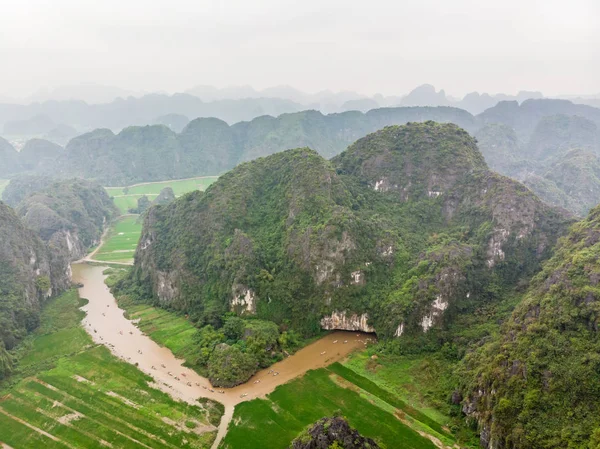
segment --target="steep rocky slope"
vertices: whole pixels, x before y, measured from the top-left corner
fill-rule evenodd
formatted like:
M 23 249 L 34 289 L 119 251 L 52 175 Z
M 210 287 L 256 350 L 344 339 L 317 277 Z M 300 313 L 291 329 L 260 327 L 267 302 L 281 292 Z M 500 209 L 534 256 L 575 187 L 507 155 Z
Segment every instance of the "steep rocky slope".
M 569 221 L 562 212 L 545 205 L 521 184 L 489 171 L 473 139 L 459 127 L 430 122 L 387 128 L 359 140 L 330 163 L 309 149 L 290 150 L 240 165 L 223 176 L 204 193 L 197 192 L 186 195 L 167 206 L 152 208 L 146 218 L 132 276 L 121 287 L 140 296 L 193 313 L 200 322 L 219 324 L 221 316 L 230 310 L 281 323 L 290 321 L 292 326 L 309 336 L 320 327 L 376 331 L 383 337 L 419 334 L 448 325 L 460 310 L 478 302 L 495 300 L 494 284 L 512 285 L 535 271 Z
M 476 134 L 480 148 L 491 168 L 501 173 L 521 181 L 548 204 L 563 207 L 576 215 L 583 216 L 598 203 L 598 181 L 596 176 L 597 168 L 600 164 L 600 135 L 597 124 L 592 120 L 578 116 L 560 114 L 543 116 L 532 130 L 528 140 L 518 139 L 516 130 L 505 124 L 490 123 L 478 130 Z
M 539 175 L 531 174 L 525 177 L 523 181 L 528 187 L 547 203 L 565 208 L 580 216 L 584 216 L 600 202 L 600 159 L 593 153 L 586 150 L 575 149 L 568 152 L 551 163 Z
M 338 417 L 332 418 L 323 418 L 308 428 L 292 442 L 289 449 L 326 449 L 333 448 L 356 449 L 377 449 L 380 447 L 372 439 L 363 437 L 355 429 L 351 428 L 345 419 Z
M 600 293 L 598 286 L 600 271 L 598 256 L 600 249 L 600 208 L 596 207 L 585 220 L 574 225 L 567 237 L 561 240 L 553 257 L 545 263 L 542 271 L 534 277 L 528 290 L 499 335 L 468 356 L 465 362 L 464 373 L 466 396 L 464 411 L 480 425 L 482 446 L 488 448 L 597 448 L 600 441 L 600 342 L 598 330 Z
M 69 285 L 70 273 L 68 265 L 54 266 L 45 245 L 34 232 L 27 228 L 11 208 L 0 202 L 0 378 L 11 369 L 11 358 L 6 352 L 23 339 L 27 332 L 35 328 L 38 324 L 40 307 L 46 298 L 61 291 Z
M 53 258 L 59 259 L 66 263 L 82 258 L 86 254 L 87 249 L 99 242 L 104 226 L 117 212 L 114 205 L 105 190 L 98 184 L 82 180 L 68 180 L 48 184 L 38 191 L 32 193 L 21 201 L 16 207 L 17 212 L 30 229 L 34 230 L 49 247 Z
M 2 193 L 2 201 L 14 208 L 24 199 L 35 192 L 41 191 L 46 188 L 54 182 L 56 182 L 50 177 L 46 176 L 24 175 L 20 175 L 11 179 L 11 180 Z
M 41 170 L 45 167 L 53 164 L 55 160 L 59 158 L 64 151 L 63 147 L 49 141 L 41 139 L 30 139 L 24 146 L 19 153 L 19 160 L 22 167 L 25 171 Z

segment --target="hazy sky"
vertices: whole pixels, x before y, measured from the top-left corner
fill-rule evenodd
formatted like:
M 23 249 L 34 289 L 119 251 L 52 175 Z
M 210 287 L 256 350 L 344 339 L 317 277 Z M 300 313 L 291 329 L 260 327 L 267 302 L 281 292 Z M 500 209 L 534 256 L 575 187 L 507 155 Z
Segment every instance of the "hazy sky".
M 110 84 L 137 91 L 180 91 L 198 84 L 223 86 L 248 84 L 258 88 L 287 84 L 309 92 L 325 89 L 352 90 L 368 94 L 402 95 L 419 84 L 430 83 L 457 97 L 472 90 L 513 93 L 520 89 L 541 90 L 546 94 L 600 92 L 600 0 L 288 0 L 167 0 L 0 0 L 0 94 L 16 97 L 28 95 L 39 88 L 84 83 Z

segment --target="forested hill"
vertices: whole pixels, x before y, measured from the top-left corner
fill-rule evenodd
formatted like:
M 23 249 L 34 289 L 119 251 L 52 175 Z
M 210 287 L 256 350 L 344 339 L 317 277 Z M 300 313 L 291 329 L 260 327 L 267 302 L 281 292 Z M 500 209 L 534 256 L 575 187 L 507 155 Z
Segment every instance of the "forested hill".
M 497 301 L 501 294 L 535 271 L 570 222 L 560 211 L 545 205 L 521 184 L 489 171 L 473 139 L 456 125 L 428 123 L 389 127 L 359 140 L 330 162 L 308 148 L 290 150 L 242 164 L 218 179 L 205 193 L 195 192 L 178 199 L 171 204 L 152 208 L 146 217 L 132 275 L 120 288 L 134 294 L 190 313 L 201 323 L 219 326 L 224 315 L 231 310 L 280 323 L 287 323 L 307 336 L 323 327 L 374 330 L 382 337 L 405 335 L 417 336 L 448 326 L 454 317 L 486 302 Z
M 35 231 L 52 249 L 52 258 L 62 260 L 57 266 L 67 265 L 70 261 L 81 259 L 90 247 L 99 243 L 104 227 L 118 212 L 108 195 L 102 186 L 94 182 L 78 179 L 55 181 L 45 178 L 24 176 L 12 180 L 2 196 L 13 204 L 18 214 L 29 228 Z
M 467 396 L 464 409 L 466 413 L 477 420 L 481 431 L 482 446 L 488 448 L 600 448 L 600 290 L 598 286 L 600 279 L 600 207 L 595 207 L 586 219 L 574 225 L 566 238 L 562 239 L 553 256 L 533 280 L 527 292 L 504 326 L 501 333 L 466 358 L 464 369 Z
M 46 246 L 37 235 L 24 224 L 10 207 L 0 201 L 0 366 L 0 379 L 12 369 L 11 356 L 5 351 L 12 349 L 28 332 L 38 325 L 40 306 L 46 298 L 64 289 L 69 281 L 65 266 L 61 276 L 55 277 L 51 259 Z
M 64 178 L 80 177 L 99 181 L 104 185 L 128 185 L 132 183 L 222 174 L 240 163 L 292 148 L 310 147 L 326 158 L 339 154 L 352 142 L 384 126 L 431 120 L 443 123 L 454 123 L 466 130 L 478 139 L 481 152 L 493 170 L 522 182 L 547 203 L 565 208 L 577 215 L 583 216 L 596 204 L 600 187 L 600 109 L 560 100 L 527 100 L 520 105 L 515 102 L 502 102 L 475 117 L 460 109 L 445 107 L 410 107 L 374 109 L 364 114 L 357 111 L 325 115 L 313 110 L 286 114 L 277 117 L 265 116 L 232 125 L 215 118 L 200 118 L 188 122 L 186 117 L 171 114 L 152 121 L 163 125 L 129 127 L 116 134 L 108 129 L 99 129 L 73 138 L 64 149 L 46 140 L 32 139 L 18 153 L 7 141 L 0 141 L 0 177 L 9 177 L 17 173 L 57 176 Z
M 106 185 L 127 185 L 137 182 L 220 174 L 232 168 L 238 163 L 292 148 L 309 146 L 325 157 L 330 157 L 340 152 L 355 140 L 383 126 L 414 121 L 432 120 L 455 123 L 471 131 L 476 128 L 476 121 L 472 115 L 463 110 L 446 107 L 416 107 L 372 110 L 366 114 L 358 112 L 325 115 L 315 111 L 307 111 L 275 117 L 263 116 L 248 122 L 241 122 L 231 126 L 223 121 L 212 118 L 200 118 L 192 121 L 178 134 L 163 125 L 127 128 L 116 135 L 108 129 L 100 129 L 77 137 L 71 140 L 63 153 L 53 160 L 31 169 L 33 173 L 67 178 L 80 177 L 97 180 Z

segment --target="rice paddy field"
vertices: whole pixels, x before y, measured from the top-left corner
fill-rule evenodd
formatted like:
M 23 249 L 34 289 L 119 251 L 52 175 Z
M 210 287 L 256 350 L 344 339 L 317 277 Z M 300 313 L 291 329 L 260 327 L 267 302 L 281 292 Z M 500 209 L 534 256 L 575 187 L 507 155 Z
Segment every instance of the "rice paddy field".
M 127 263 L 133 262 L 134 253 L 142 231 L 142 224 L 139 220 L 139 216 L 135 215 L 129 215 L 118 218 L 112 225 L 102 245 L 94 255 L 93 259 L 99 261 Z
M 129 210 L 137 208 L 137 200 L 145 194 L 152 202 L 164 187 L 168 187 L 172 188 L 176 197 L 195 190 L 204 190 L 218 178 L 217 176 L 209 176 L 207 177 L 202 177 L 159 182 L 145 183 L 124 187 L 105 187 L 105 189 L 114 200 L 115 204 L 123 214 L 127 214 Z
M 433 449 L 437 447 L 452 447 L 456 442 L 446 431 L 437 432 L 407 413 L 398 404 L 387 402 L 391 399 L 376 389 L 364 388 L 354 382 L 360 382 L 360 377 L 349 376 L 342 365 L 335 364 L 327 368 L 311 371 L 302 377 L 279 387 L 265 399 L 257 399 L 239 404 L 235 409 L 234 415 L 227 434 L 219 447 L 223 449 L 285 449 L 296 436 L 305 428 L 322 417 L 340 414 L 346 418 L 351 426 L 355 428 L 364 436 L 372 438 L 384 449 Z M 437 445 L 424 434 L 433 435 Z
M 43 312 L 40 328 L 25 342 L 19 353 L 20 360 L 15 373 L 0 386 L 0 447 L 4 444 L 14 449 L 63 448 L 75 449 L 104 448 L 143 448 L 148 449 L 209 448 L 216 436 L 215 427 L 222 413 L 219 406 L 209 401 L 202 406 L 195 406 L 173 400 L 166 394 L 150 386 L 152 379 L 133 366 L 116 358 L 103 346 L 95 345 L 80 325 L 84 313 L 77 309 L 85 302 L 72 290 L 48 302 Z

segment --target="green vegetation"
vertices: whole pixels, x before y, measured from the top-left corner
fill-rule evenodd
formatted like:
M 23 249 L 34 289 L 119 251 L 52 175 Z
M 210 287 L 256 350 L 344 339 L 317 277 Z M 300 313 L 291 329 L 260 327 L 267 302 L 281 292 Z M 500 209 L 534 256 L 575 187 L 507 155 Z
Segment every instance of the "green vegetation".
M 406 335 L 422 335 L 424 316 L 439 328 L 449 324 L 454 318 L 484 302 L 496 302 L 522 278 L 533 273 L 568 223 L 564 216 L 544 205 L 522 185 L 489 172 L 472 138 L 457 126 L 428 123 L 386 128 L 359 141 L 330 163 L 309 149 L 291 150 L 241 165 L 222 177 L 204 193 L 193 192 L 166 206 L 151 208 L 143 232 L 152 244 L 138 250 L 138 262 L 131 275 L 116 286 L 119 291 L 140 300 L 155 301 L 189 314 L 199 326 L 210 325 L 217 330 L 223 326 L 225 314 L 231 311 L 276 323 L 308 337 L 320 331 L 320 318 L 337 310 L 367 314 L 380 336 L 392 337 L 404 322 Z M 171 287 L 158 282 L 157 270 L 168 277 Z M 502 252 L 490 252 L 489 247 L 498 240 Z M 436 309 L 436 301 L 449 310 L 443 314 Z M 430 337 L 431 349 L 444 344 Z
M 600 424 L 600 372 L 598 320 L 600 293 L 598 286 L 600 267 L 598 256 L 600 249 L 600 208 L 596 207 L 585 220 L 574 225 L 567 237 L 561 240 L 552 258 L 544 264 L 542 271 L 534 277 L 529 288 L 500 333 L 466 357 L 460 375 L 468 396 L 464 406 L 471 417 L 478 421 L 484 441 L 494 440 L 502 443 L 506 448 L 596 448 Z
M 351 428 L 345 419 L 338 416 L 331 418 L 324 418 L 306 428 L 290 445 L 290 449 L 313 449 L 317 448 L 342 449 L 379 449 L 379 446 L 371 439 L 362 437 L 356 430 Z
M 86 180 L 74 179 L 65 181 L 53 182 L 38 191 L 33 192 L 19 203 L 16 208 L 20 216 L 23 217 L 29 227 L 34 230 L 56 251 L 59 246 L 68 253 L 72 253 L 76 256 L 81 256 L 82 248 L 88 248 L 99 241 L 105 223 L 110 221 L 117 212 L 111 200 L 100 185 Z M 64 233 L 70 233 L 69 239 L 64 238 Z M 23 178 L 20 182 L 26 183 L 28 178 Z M 34 183 L 39 182 L 34 177 Z
M 94 260 L 113 262 L 132 262 L 139 239 L 142 227 L 138 220 L 138 216 L 125 216 L 119 218 L 112 224 L 103 244 L 93 256 Z
M 155 199 L 164 188 L 171 187 L 176 197 L 195 190 L 204 190 L 218 178 L 217 176 L 202 177 L 178 180 L 138 184 L 125 187 L 105 187 L 108 194 L 113 198 L 116 205 L 123 215 L 132 210 L 137 208 L 137 202 L 140 197 L 147 196 L 151 201 Z
M 125 310 L 129 319 L 134 320 L 138 320 L 137 325 L 143 332 L 160 345 L 168 348 L 178 358 L 186 360 L 191 367 L 190 361 L 195 360 L 198 356 L 198 348 L 195 338 L 197 331 L 192 322 L 183 315 L 134 301 L 125 296 L 118 298 L 119 307 Z M 107 283 L 110 287 L 115 281 L 115 276 L 125 271 L 122 269 L 113 269 L 107 272 L 113 275 L 107 279 Z
M 310 341 L 301 339 L 294 331 L 280 329 L 275 323 L 256 319 L 242 319 L 231 313 L 225 316 L 223 328 L 217 330 L 211 325 L 200 327 L 186 315 L 152 306 L 134 299 L 128 295 L 118 296 L 119 306 L 125 310 L 129 318 L 138 320 L 138 327 L 147 335 L 159 344 L 168 348 L 178 357 L 186 360 L 186 365 L 194 369 L 202 375 L 208 377 L 213 385 L 229 387 L 245 382 L 257 371 L 283 359 L 284 351 L 291 354 Z M 127 275 L 128 270 L 116 268 L 108 271 L 107 284 L 112 287 Z
M 12 371 L 14 359 L 10 352 L 33 330 L 39 325 L 40 308 L 50 291 L 60 291 L 66 281 L 65 267 L 60 275 L 55 275 L 54 267 L 46 247 L 33 231 L 29 230 L 10 207 L 0 203 L 0 272 L 0 380 Z
M 16 352 L 19 361 L 13 374 L 0 387 L 0 440 L 16 449 L 41 447 L 100 448 L 107 444 L 125 448 L 149 447 L 157 449 L 165 448 L 208 448 L 216 436 L 209 423 L 216 420 L 208 417 L 220 409 L 207 399 L 202 407 L 171 400 L 168 395 L 148 386 L 152 379 L 129 364 L 116 359 L 104 346 L 96 346 L 79 323 L 85 314 L 77 309 L 86 302 L 80 299 L 76 291 L 72 290 L 49 301 L 45 306 L 41 316 L 41 325 Z
M 36 168 L 35 174 L 95 179 L 107 186 L 122 186 L 141 182 L 215 175 L 226 172 L 241 162 L 302 146 L 309 146 L 328 158 L 340 152 L 356 139 L 385 126 L 403 124 L 412 121 L 436 120 L 440 122 L 452 122 L 472 131 L 477 127 L 477 120 L 466 111 L 454 108 L 415 107 L 411 108 L 389 108 L 372 111 L 366 114 L 354 111 L 338 114 L 324 115 L 316 111 L 305 111 L 273 117 L 264 114 L 248 122 L 240 122 L 230 126 L 224 121 L 214 118 L 199 118 L 191 121 L 178 134 L 165 125 L 143 126 L 131 126 L 127 123 L 113 126 L 123 130 L 116 135 L 108 129 L 98 129 L 71 139 L 62 154 L 54 160 Z M 17 157 L 16 166 L 9 173 L 15 173 L 21 169 Z M 256 101 L 273 102 L 271 98 Z M 212 117 L 212 115 L 197 114 L 201 117 Z
M 363 436 L 371 438 L 382 448 L 390 449 L 395 448 L 409 449 L 414 448 L 436 448 L 431 441 L 421 436 L 412 428 L 413 424 L 401 411 L 396 410 L 394 406 L 375 396 L 368 394 L 353 384 L 343 381 L 337 380 L 335 375 L 326 369 L 310 371 L 302 377 L 279 387 L 265 399 L 257 399 L 239 404 L 235 410 L 233 420 L 220 448 L 225 449 L 284 449 L 308 425 L 323 417 L 341 413 L 352 427 L 356 428 Z
M 167 206 L 152 208 L 145 220 L 144 239 L 152 243 L 138 250 L 137 262 L 130 274 L 115 284 L 118 294 L 139 301 L 168 307 L 188 314 L 200 331 L 201 354 L 210 374 L 211 359 L 215 362 L 213 376 L 240 378 L 247 376 L 250 360 L 240 341 L 232 345 L 224 339 L 230 313 L 276 323 L 280 329 L 291 330 L 305 338 L 317 333 L 323 318 L 336 311 L 368 315 L 368 324 L 374 327 L 382 341 L 377 350 L 385 366 L 378 375 L 353 366 L 355 373 L 334 368 L 343 378 L 427 428 L 441 438 L 449 438 L 447 425 L 462 444 L 472 444 L 473 431 L 461 418 L 461 393 L 455 390 L 463 377 L 455 372 L 470 348 L 499 333 L 499 323 L 509 315 L 532 275 L 537 272 L 571 222 L 562 212 L 545 205 L 523 185 L 489 171 L 471 136 L 456 126 L 427 123 L 390 127 L 359 140 L 341 155 L 328 162 L 309 149 L 292 150 L 244 164 L 224 175 L 206 191 L 187 194 Z M 295 432 L 329 412 L 323 411 L 295 428 Z M 415 390 L 405 386 L 411 382 L 420 386 Z
M 522 181 L 526 185 L 544 201 L 551 205 L 563 207 L 576 215 L 585 216 L 589 210 L 597 204 L 600 191 L 600 136 L 598 129 L 599 122 L 579 116 L 561 114 L 557 115 L 553 112 L 530 124 L 535 127 L 519 136 L 512 126 L 518 129 L 522 124 L 512 118 L 507 121 L 511 124 L 490 123 L 479 129 L 475 135 L 481 150 L 491 168 L 503 174 Z

